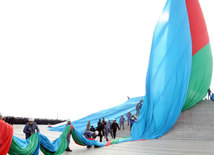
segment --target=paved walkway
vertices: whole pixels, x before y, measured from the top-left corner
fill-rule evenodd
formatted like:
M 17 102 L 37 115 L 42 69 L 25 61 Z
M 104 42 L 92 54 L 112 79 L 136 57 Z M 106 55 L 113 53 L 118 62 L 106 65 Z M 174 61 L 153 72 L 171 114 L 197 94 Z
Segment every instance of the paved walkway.
M 161 155 L 169 155 L 194 154 L 209 155 L 207 154 L 214 155 L 214 102 L 205 100 L 200 102 L 194 107 L 184 112 L 182 112 L 179 118 L 176 123 L 168 133 L 158 139 L 141 141 L 129 142 L 118 144 L 112 145 L 107 147 L 99 148 L 94 148 L 88 149 L 85 147 L 78 146 L 72 143 L 70 148 L 74 149 L 72 153 L 64 153 L 64 155 L 72 154 L 87 155 L 110 155 L 108 154 L 115 155 L 121 155 L 119 154 L 126 155 L 139 155 L 145 154 L 152 155 L 156 154 Z M 126 125 L 126 129 L 118 132 L 118 137 L 129 136 L 130 132 Z
M 64 155 L 73 155 L 71 154 L 80 155 L 141 155 L 143 154 L 148 155 L 174 155 L 189 154 L 194 155 L 198 154 L 203 155 L 214 155 L 214 102 L 205 100 L 200 102 L 194 107 L 186 111 L 181 113 L 180 117 L 170 131 L 163 136 L 158 139 L 152 140 L 139 141 L 129 142 L 119 144 L 111 145 L 107 147 L 98 148 L 94 148 L 88 149 L 85 147 L 77 145 L 72 141 L 71 145 L 72 153 L 65 152 Z M 53 140 L 61 134 L 59 132 L 47 131 L 47 126 L 39 126 L 42 133 L 47 136 L 51 140 Z M 23 129 L 24 125 L 14 125 L 14 135 L 24 139 Z M 126 130 L 122 130 L 117 133 L 117 137 L 130 136 L 130 131 L 126 124 L 125 129 Z

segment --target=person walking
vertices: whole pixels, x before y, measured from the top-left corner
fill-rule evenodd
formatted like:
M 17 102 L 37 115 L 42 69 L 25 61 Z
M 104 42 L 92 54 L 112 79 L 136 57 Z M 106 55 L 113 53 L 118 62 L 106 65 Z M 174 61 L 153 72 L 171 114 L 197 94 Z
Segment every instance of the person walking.
M 108 120 L 108 126 L 109 132 L 112 138 L 113 138 L 113 135 L 112 124 L 110 120 Z
M 35 121 L 34 123 L 34 118 L 30 118 L 29 117 L 28 122 L 25 126 L 23 130 L 23 131 L 25 134 L 25 138 L 28 139 L 31 135 L 35 133 L 35 130 L 37 130 L 37 132 L 41 132 L 40 131 L 36 123 Z
M 118 128 L 120 130 L 118 123 L 117 125 L 115 118 L 112 124 L 113 135 L 113 139 L 117 138 L 116 137 L 116 133 Z
M 106 139 L 106 141 L 108 141 L 109 127 L 107 123 L 107 119 L 104 124 L 104 135 Z
M 127 121 L 128 121 L 127 126 L 129 126 L 130 120 L 132 115 L 129 110 L 127 114 L 126 113 Z
M 70 144 L 71 131 L 67 136 L 67 146 L 66 151 L 68 152 L 72 152 L 72 151 L 69 146 Z M 69 118 L 67 121 L 66 127 L 69 125 L 71 125 L 71 120 Z
M 103 116 L 103 119 L 101 123 L 103 124 L 101 124 L 102 128 L 102 134 L 104 137 L 104 128 L 105 118 Z
M 208 91 L 208 100 L 212 99 L 211 98 L 212 93 L 210 89 L 210 88 L 206 91 Z
M 130 132 L 132 127 L 133 123 L 137 120 L 136 119 L 133 114 L 132 117 L 130 121 Z
M 102 138 L 104 134 L 104 125 L 101 121 L 101 119 L 99 119 L 98 125 L 96 129 L 99 133 L 98 135 L 100 138 L 100 142 L 102 142 Z
M 121 128 L 121 124 L 122 126 L 124 131 L 124 125 L 125 119 L 122 114 L 121 117 L 119 121 L 120 125 L 120 130 Z
M 140 103 L 137 103 L 136 108 L 136 116 L 138 116 L 140 111 Z

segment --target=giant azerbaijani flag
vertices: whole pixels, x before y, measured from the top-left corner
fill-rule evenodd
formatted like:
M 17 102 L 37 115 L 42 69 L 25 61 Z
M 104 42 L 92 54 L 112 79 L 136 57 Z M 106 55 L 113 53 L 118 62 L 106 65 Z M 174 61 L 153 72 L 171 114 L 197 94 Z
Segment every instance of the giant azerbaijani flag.
M 157 24 L 154 33 L 146 82 L 146 93 L 144 102 L 138 122 L 135 123 L 132 130 L 131 135 L 133 139 L 145 138 L 146 139 L 151 139 L 159 137 L 166 133 L 174 124 L 178 118 L 182 110 L 186 110 L 192 107 L 206 96 L 209 87 L 211 82 L 212 70 L 213 63 L 209 39 L 205 21 L 198 0 L 168 0 Z
M 51 142 L 50 142 L 48 138 L 40 133 L 33 134 L 27 141 L 11 135 L 13 134 L 13 128 L 9 125 L 0 120 L 1 127 L 0 138 L 0 153 L 4 155 L 9 151 L 9 154 L 39 154 L 39 148 L 45 154 L 54 154 L 58 155 L 63 153 L 67 146 L 67 136 L 71 133 L 73 138 L 76 143 L 83 146 L 88 145 L 93 145 L 101 147 L 123 142 L 142 139 L 152 139 L 157 138 L 165 134 L 174 124 L 182 111 L 192 107 L 206 96 L 209 87 L 211 82 L 212 70 L 213 63 L 208 34 L 205 22 L 198 0 L 167 0 L 166 4 L 157 24 L 154 33 L 146 81 L 146 93 L 145 97 L 134 98 L 127 101 L 127 102 L 116 107 L 95 113 L 74 122 L 76 128 L 72 125 L 65 127 L 65 124 L 55 129 L 56 130 L 64 130 L 60 137 Z M 80 131 L 83 131 L 86 125 L 89 120 L 96 124 L 96 120 L 103 116 L 111 120 L 115 118 L 118 120 L 121 114 L 125 114 L 129 111 L 134 112 L 134 105 L 144 98 L 144 100 L 142 108 L 137 122 L 134 123 L 131 132 L 131 136 L 106 142 L 99 142 L 95 140 L 85 138 Z

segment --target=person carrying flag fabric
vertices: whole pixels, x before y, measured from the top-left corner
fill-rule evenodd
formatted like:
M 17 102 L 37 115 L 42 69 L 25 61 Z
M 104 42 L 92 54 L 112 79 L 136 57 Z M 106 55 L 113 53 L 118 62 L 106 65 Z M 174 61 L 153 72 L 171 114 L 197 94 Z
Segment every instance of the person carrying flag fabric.
M 95 139 L 96 137 L 99 133 L 98 131 L 93 132 L 91 131 L 87 130 L 83 133 L 85 134 L 83 134 L 86 139 Z M 87 148 L 91 148 L 93 146 L 87 145 Z
M 23 131 L 25 134 L 27 140 L 31 135 L 35 133 L 35 130 L 37 130 L 37 132 L 41 132 L 40 131 L 36 123 L 35 121 L 34 123 L 34 118 L 29 118 L 28 121 L 29 121 L 25 126 L 23 130 Z
M 72 151 L 69 146 L 70 144 L 70 139 L 71 133 L 72 132 L 68 133 L 67 138 L 67 147 L 65 151 L 69 152 L 73 152 Z M 66 127 L 69 125 L 71 125 L 71 120 L 69 118 L 67 121 Z

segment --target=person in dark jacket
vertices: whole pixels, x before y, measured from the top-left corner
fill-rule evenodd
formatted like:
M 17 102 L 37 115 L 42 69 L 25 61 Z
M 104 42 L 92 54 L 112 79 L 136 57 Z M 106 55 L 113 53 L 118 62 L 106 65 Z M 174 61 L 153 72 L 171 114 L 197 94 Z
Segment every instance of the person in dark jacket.
M 101 121 L 101 119 L 99 119 L 98 125 L 96 130 L 100 133 L 98 135 L 100 138 L 100 142 L 102 142 L 102 138 L 104 134 L 104 125 Z
M 72 152 L 72 151 L 69 146 L 70 145 L 70 141 L 71 131 L 67 136 L 67 146 L 66 151 L 68 152 Z M 69 118 L 67 121 L 66 127 L 69 125 L 71 125 L 71 120 Z
M 105 135 L 104 131 L 104 127 L 105 121 L 106 121 L 104 117 L 103 118 L 102 122 L 103 126 L 102 135 L 104 136 Z
M 133 124 L 136 120 L 135 116 L 133 114 L 132 117 L 130 121 L 130 132 L 132 127 Z
M 94 127 L 95 126 L 91 126 L 90 131 L 95 132 L 96 131 Z
M 100 126 L 102 123 L 100 118 L 97 124 L 97 126 Z
M 117 124 L 115 119 L 114 118 L 112 125 L 113 135 L 113 139 L 117 138 L 116 137 L 117 127 L 120 131 L 119 125 Z
M 208 92 L 208 100 L 212 99 L 211 98 L 212 93 L 209 87 Z
M 24 138 L 28 139 L 31 135 L 35 133 L 35 130 L 37 130 L 37 132 L 41 132 L 40 131 L 37 125 L 34 121 L 34 118 L 29 118 L 28 121 L 29 121 L 25 126 L 23 132 L 24 132 L 26 137 Z

